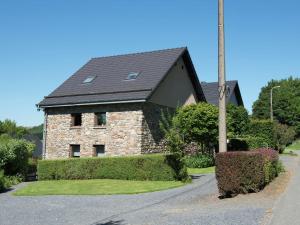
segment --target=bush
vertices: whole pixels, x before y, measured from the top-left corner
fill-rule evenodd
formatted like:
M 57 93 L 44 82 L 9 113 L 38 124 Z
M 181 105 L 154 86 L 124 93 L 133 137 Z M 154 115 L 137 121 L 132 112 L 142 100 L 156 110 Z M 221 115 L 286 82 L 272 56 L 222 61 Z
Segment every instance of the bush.
M 112 179 L 135 180 L 184 180 L 188 178 L 187 170 L 183 163 L 178 158 L 173 155 L 166 155 L 156 154 L 154 155 L 148 155 L 124 157 L 85 158 L 77 159 L 51 160 L 39 160 L 37 169 L 39 180 L 82 179 Z
M 209 167 L 214 166 L 214 158 L 212 156 L 204 154 L 197 154 L 199 155 L 187 156 L 184 159 L 184 161 L 186 166 L 190 168 L 205 168 Z
M 3 139 L 0 143 L 0 167 L 5 170 L 4 171 L 5 175 L 15 175 L 19 174 L 23 176 L 25 176 L 27 172 L 28 166 L 28 162 L 29 156 L 34 148 L 34 144 L 30 142 L 24 140 L 10 139 Z
M 275 150 L 267 149 L 260 149 L 256 151 L 244 152 L 234 152 L 218 153 L 216 157 L 216 176 L 218 183 L 219 192 L 221 196 L 233 196 L 242 193 L 257 192 L 262 189 L 270 182 L 280 173 L 282 168 L 280 165 L 278 158 L 278 154 Z
M 264 138 L 260 137 L 246 136 L 245 137 L 241 137 L 231 138 L 228 145 L 228 150 L 231 151 L 242 151 L 253 150 L 258 149 L 264 147 L 268 147 L 268 143 L 266 142 Z
M 201 146 L 203 150 L 205 148 L 210 148 L 210 144 L 214 144 L 217 142 L 218 128 L 218 109 L 213 105 L 206 103 L 197 103 L 199 104 L 194 104 L 182 107 L 178 110 L 176 115 L 173 120 L 174 127 L 178 130 L 184 141 L 184 143 L 189 143 L 194 142 Z
M 30 158 L 28 161 L 28 165 L 27 174 L 32 174 L 37 172 L 37 163 L 38 163 L 37 159 Z
M 274 125 L 274 140 L 276 145 L 276 149 L 281 153 L 283 152 L 287 145 L 291 144 L 294 140 L 296 135 L 296 132 L 294 128 L 284 124 L 281 124 L 277 122 L 275 122 Z
M 9 187 L 6 176 L 4 176 L 4 171 L 2 170 L 0 170 L 0 192 L 2 192 L 8 188 L 9 188 Z
M 250 120 L 249 117 L 247 110 L 242 106 L 237 106 L 233 104 L 229 103 L 231 104 L 228 104 L 226 109 L 227 111 L 227 124 L 228 136 L 231 136 L 242 135 L 248 132 Z
M 274 133 L 274 123 L 269 120 L 251 120 L 249 128 L 249 135 L 253 137 L 258 137 L 264 140 L 264 141 L 267 145 L 267 147 L 270 147 L 275 148 Z

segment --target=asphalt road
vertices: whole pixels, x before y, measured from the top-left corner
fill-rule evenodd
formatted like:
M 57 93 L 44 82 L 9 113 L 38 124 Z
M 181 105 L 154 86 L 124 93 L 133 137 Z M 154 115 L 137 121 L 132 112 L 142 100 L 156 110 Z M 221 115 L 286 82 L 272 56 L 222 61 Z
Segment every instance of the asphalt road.
M 276 203 L 274 208 L 273 209 L 273 217 L 270 224 L 273 225 L 280 225 L 284 224 L 295 225 L 299 225 L 300 223 L 300 212 L 299 214 L 300 206 L 300 159 L 299 159 L 296 167 L 291 171 L 293 175 L 289 184 L 286 190 Z
M 266 211 L 272 208 L 277 198 L 271 197 L 264 191 L 260 193 L 247 195 L 240 195 L 234 198 L 220 200 L 218 197 L 216 181 L 214 175 L 210 174 L 195 177 L 193 183 L 179 188 L 157 192 L 141 194 L 131 195 L 91 196 L 51 196 L 29 197 L 18 197 L 14 196 L 9 192 L 0 194 L 0 225 L 7 225 L 105 225 L 123 225 L 127 224 L 136 225 L 156 225 L 160 224 L 167 225 L 211 225 L 234 225 L 238 224 L 249 225 L 253 225 L 260 224 L 264 219 Z M 291 160 L 287 158 L 285 163 L 289 163 Z M 21 184 L 16 188 L 19 188 L 27 184 Z

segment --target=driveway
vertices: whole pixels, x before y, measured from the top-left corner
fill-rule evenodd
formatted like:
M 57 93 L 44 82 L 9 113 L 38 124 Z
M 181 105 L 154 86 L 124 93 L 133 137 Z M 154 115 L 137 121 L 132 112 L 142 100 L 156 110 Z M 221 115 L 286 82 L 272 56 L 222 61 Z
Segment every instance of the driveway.
M 298 166 L 291 170 L 292 176 L 290 183 L 286 190 L 276 203 L 274 209 L 273 207 L 273 212 L 272 219 L 270 224 L 273 225 L 280 225 L 284 224 L 295 225 L 299 225 L 300 223 L 300 217 L 299 213 L 300 205 L 300 160 L 298 160 Z M 295 153 L 299 154 L 298 152 Z
M 216 181 L 213 174 L 195 176 L 192 184 L 178 188 L 159 192 L 131 195 L 95 196 L 54 196 L 32 197 L 16 197 L 11 195 L 11 191 L 0 195 L 0 224 L 3 225 L 70 225 L 100 225 L 104 224 L 111 225 L 123 225 L 127 224 L 138 225 L 155 225 L 159 224 L 170 225 L 183 225 L 236 224 L 251 225 L 264 223 L 267 213 L 273 206 L 278 196 L 282 192 L 274 192 L 277 186 L 280 187 L 285 181 L 281 179 L 276 180 L 263 191 L 256 194 L 244 195 L 240 195 L 234 198 L 221 200 L 218 197 Z M 295 163 L 294 157 L 284 157 L 285 163 L 288 167 L 293 167 Z M 19 188 L 27 184 L 21 184 L 16 188 Z

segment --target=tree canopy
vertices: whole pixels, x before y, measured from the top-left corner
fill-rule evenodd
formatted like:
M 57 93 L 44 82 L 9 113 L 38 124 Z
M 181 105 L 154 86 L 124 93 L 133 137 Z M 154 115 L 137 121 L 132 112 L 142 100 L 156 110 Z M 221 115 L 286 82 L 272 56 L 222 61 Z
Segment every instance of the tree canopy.
M 23 138 L 25 134 L 29 133 L 28 132 L 26 128 L 21 126 L 17 126 L 16 122 L 8 119 L 7 119 L 2 122 L 0 120 L 0 135 L 4 134 L 10 136 L 10 137 L 20 139 L 18 138 Z
M 295 127 L 295 128 L 299 136 L 300 133 L 300 79 L 298 78 L 289 77 L 288 79 L 276 80 L 272 80 L 265 86 L 261 90 L 258 100 L 254 102 L 253 107 L 253 117 L 259 119 L 270 119 L 270 92 L 272 87 L 277 86 L 281 87 L 273 90 L 273 109 L 274 119 L 280 123 Z
M 250 122 L 249 115 L 246 109 L 242 106 L 236 106 L 232 104 L 228 104 L 227 107 L 227 123 L 228 135 L 229 137 L 233 136 L 237 136 L 245 134 L 248 131 Z

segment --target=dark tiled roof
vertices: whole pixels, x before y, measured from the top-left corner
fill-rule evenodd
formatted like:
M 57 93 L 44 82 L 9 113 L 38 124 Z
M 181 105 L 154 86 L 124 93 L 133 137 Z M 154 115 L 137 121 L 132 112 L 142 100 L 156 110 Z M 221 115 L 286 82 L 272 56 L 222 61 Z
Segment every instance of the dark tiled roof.
M 177 48 L 148 52 L 106 57 L 93 58 L 42 101 L 37 106 L 42 107 L 60 105 L 107 102 L 120 101 L 146 100 L 160 83 L 177 60 L 182 56 L 189 71 L 191 78 L 199 99 L 205 99 L 193 65 L 186 47 L 181 48 Z M 126 81 L 127 75 L 132 72 L 138 72 L 139 74 L 136 80 Z M 97 76 L 90 84 L 83 84 L 83 81 L 89 76 Z
M 220 104 L 219 103 L 218 84 L 218 82 L 201 82 L 202 89 L 204 93 L 206 99 L 208 103 L 216 105 Z M 226 84 L 229 88 L 229 93 L 227 97 L 227 102 L 233 94 L 235 94 L 238 102 L 238 105 L 243 105 L 243 103 L 239 88 L 238 83 L 238 81 L 234 80 L 230 81 L 226 81 Z

